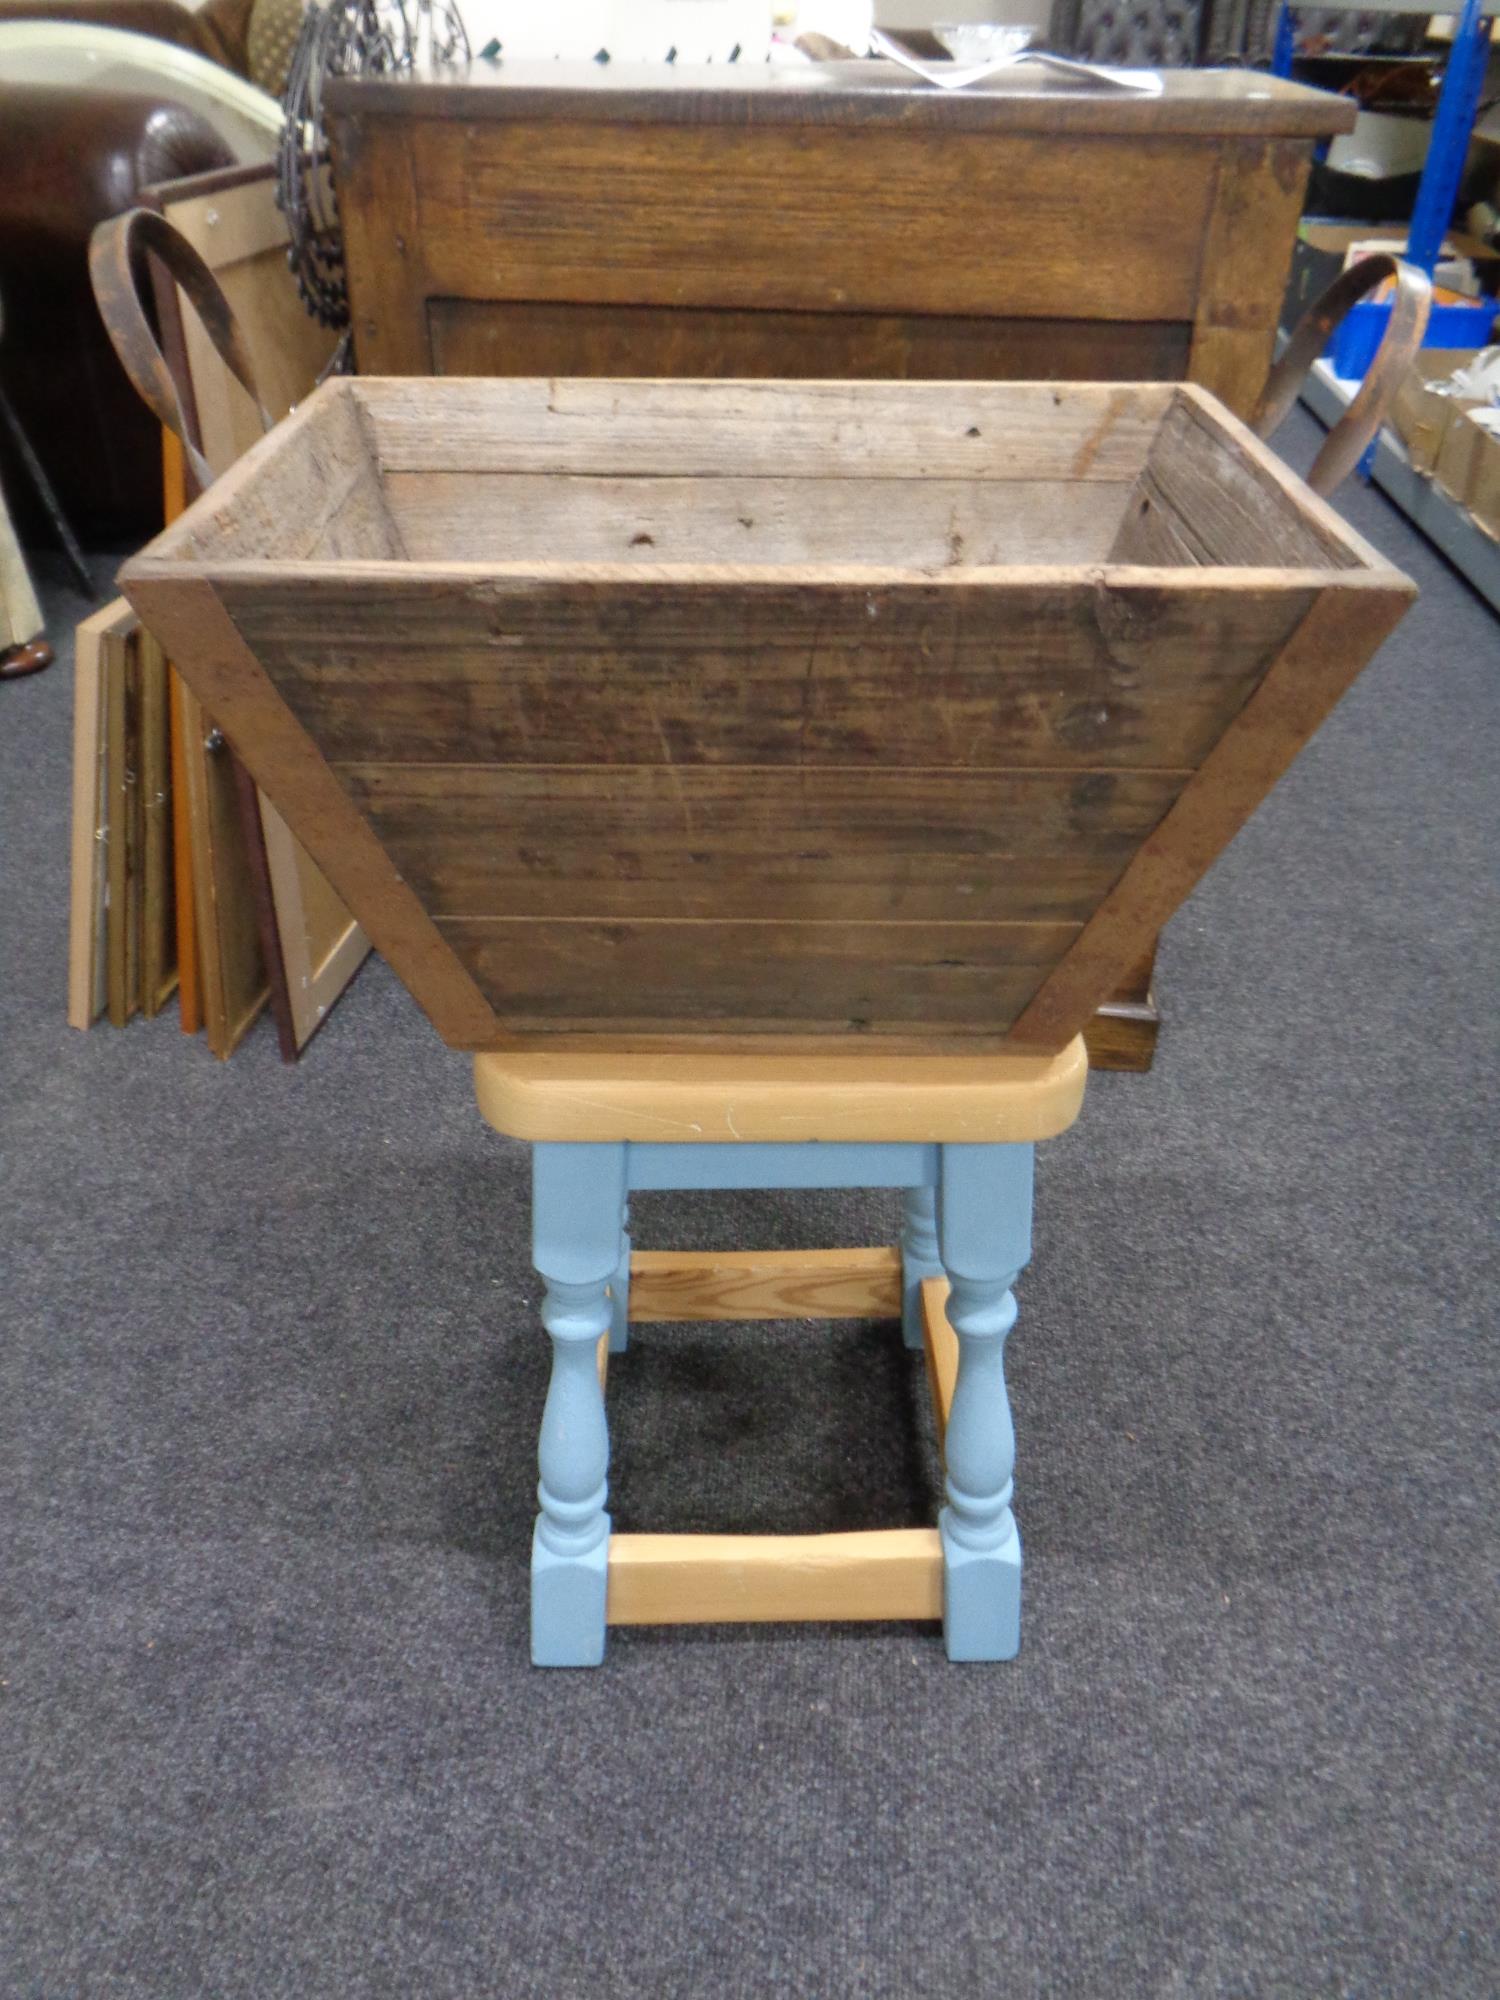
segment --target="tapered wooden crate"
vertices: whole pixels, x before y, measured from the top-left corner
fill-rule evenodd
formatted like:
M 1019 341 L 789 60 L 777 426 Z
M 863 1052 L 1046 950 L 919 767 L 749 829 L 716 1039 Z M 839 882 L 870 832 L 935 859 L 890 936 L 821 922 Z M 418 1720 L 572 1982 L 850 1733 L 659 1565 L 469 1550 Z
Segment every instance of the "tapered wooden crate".
M 893 1048 L 1063 1046 L 1085 1022 L 1291 760 L 1410 603 L 1415 590 L 1206 393 L 1188 386 L 373 379 L 329 382 L 122 573 L 121 586 L 370 935 L 451 1045 L 495 1049 L 535 1034 L 745 1038 L 756 1047 L 851 1036 Z

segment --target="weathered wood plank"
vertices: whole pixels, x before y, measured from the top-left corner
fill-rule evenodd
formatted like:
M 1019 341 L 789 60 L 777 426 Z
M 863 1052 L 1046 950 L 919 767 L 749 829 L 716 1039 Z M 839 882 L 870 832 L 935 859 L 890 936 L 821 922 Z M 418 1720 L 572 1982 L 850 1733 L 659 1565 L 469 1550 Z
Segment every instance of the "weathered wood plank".
M 1200 243 L 1214 194 L 1215 141 L 1140 134 L 1126 146 L 1085 135 L 1069 143 L 1066 175 L 1059 172 L 1055 137 L 946 131 L 869 130 L 853 145 L 844 133 L 808 128 L 770 145 L 762 134 L 708 126 L 591 127 L 554 119 L 496 122 L 484 131 L 485 172 L 476 176 L 472 135 L 462 124 L 432 122 L 421 131 L 421 168 L 415 191 L 417 240 L 443 246 L 443 293 L 448 296 L 776 309 L 874 310 L 1170 320 L 1193 317 Z M 1060 255 L 1057 246 L 1077 238 L 1080 217 L 1110 217 L 1109 254 L 1088 258 Z M 974 235 L 975 213 L 986 217 L 983 237 Z
M 1302 208 L 1311 162 L 1306 142 L 1266 135 L 1226 137 L 1216 159 L 1213 201 L 1205 229 L 1191 353 L 1187 371 L 1194 382 L 1219 396 L 1236 415 L 1249 417 L 1270 368 L 1288 253 Z
M 1288 511 L 1304 522 L 1304 530 L 1329 551 L 1326 566 L 1335 570 L 1364 568 L 1395 575 L 1385 555 L 1358 533 L 1330 501 L 1313 492 L 1270 442 L 1256 435 L 1243 419 L 1195 383 L 1178 384 L 1177 404 L 1232 457 L 1242 460 L 1255 472 L 1259 485 L 1262 505 L 1268 513 Z
M 433 914 L 445 916 L 842 920 L 1083 921 L 1179 792 L 1188 772 L 888 771 L 874 781 L 869 771 L 702 767 L 529 767 L 435 765 L 340 765 L 337 772 L 406 880 Z
M 784 563 L 882 564 L 926 571 L 1006 564 L 1102 563 L 1108 556 L 1132 489 L 1126 482 L 974 480 L 605 478 L 593 475 L 496 474 L 436 472 L 387 474 L 384 491 L 408 559 L 415 561 Z
M 193 692 L 214 714 L 262 789 L 283 807 L 289 824 L 366 930 L 373 944 L 398 966 L 404 983 L 446 1040 L 458 1047 L 488 1046 L 500 1032 L 495 1016 L 354 808 L 320 753 L 263 674 L 205 577 L 164 578 L 142 563 L 126 567 L 123 589 L 145 624 L 163 643 Z
M 895 65 L 818 65 L 793 77 L 737 63 L 688 74 L 583 64 L 532 69 L 507 61 L 428 87 L 408 78 L 329 85 L 358 353 L 365 374 L 783 375 L 1144 379 L 1191 372 L 1248 412 L 1267 364 L 1312 139 L 1350 126 L 1352 104 L 1260 76 L 1168 72 L 1161 98 L 1062 87 L 1016 71 L 979 89 L 942 93 L 900 78 Z M 655 136 L 662 125 L 736 127 L 735 147 L 702 149 L 683 198 L 680 159 Z M 1067 214 L 1033 190 L 1030 170 L 1049 171 L 1061 142 L 1068 153 Z M 1176 288 L 1191 301 L 1175 319 L 1150 317 Z M 1143 148 L 1145 135 L 1176 135 L 1168 152 Z M 748 231 L 739 225 L 747 202 L 759 205 Z M 1110 218 L 1103 255 L 1098 216 Z M 758 151 L 753 174 L 739 148 Z
M 544 1031 L 549 1025 L 663 1032 L 716 1026 L 727 1031 L 909 1032 L 941 1027 L 956 1033 L 995 1033 L 1007 1027 L 1078 935 L 1078 925 L 665 922 L 607 923 L 453 918 L 436 920 L 438 929 L 489 1002 L 513 1029 Z
M 635 1251 L 631 1259 L 630 1321 L 668 1322 L 901 1317 L 902 1289 L 900 1252 L 892 1247 L 857 1249 L 724 1252 Z
M 1120 531 L 1108 555 L 1111 562 L 1345 569 L 1357 567 L 1358 559 L 1337 523 L 1290 503 L 1263 465 L 1243 451 L 1233 449 L 1223 429 L 1208 422 L 1200 404 L 1183 396 L 1166 415 L 1148 461 L 1123 512 Z
M 725 478 L 1096 480 L 1112 484 L 1138 475 L 1175 391 L 1168 385 L 884 382 L 877 399 L 858 381 L 605 381 L 548 377 L 445 381 L 440 396 L 420 379 L 355 379 L 339 388 L 367 412 L 383 475 L 440 471 Z
M 1016 1023 L 1016 1041 L 1051 1048 L 1078 1032 L 1137 956 L 1145 939 L 1158 930 L 1252 813 L 1407 609 L 1417 593 L 1405 576 L 1391 572 L 1328 590 L 1311 609 L 1230 731 L 1219 742 Z
M 927 380 L 956 382 L 1066 380 L 1094 382 L 1167 382 L 1186 375 L 1192 330 L 1190 322 L 998 318 L 947 314 L 833 313 L 432 298 L 426 314 L 432 372 L 446 376 L 666 377 Z
M 362 406 L 338 383 L 312 398 L 240 458 L 169 530 L 174 553 L 207 561 L 232 551 L 235 560 L 276 558 L 290 562 L 313 559 L 399 559 L 404 551 L 385 501 L 368 421 Z
M 1180 553 L 1211 559 L 1169 567 L 1000 565 L 921 577 L 897 567 L 784 560 L 758 565 L 277 558 L 274 512 L 289 517 L 282 548 L 379 542 L 391 515 L 362 509 L 356 474 L 390 443 L 363 407 L 442 408 L 423 449 L 461 454 L 465 400 L 481 386 L 505 437 L 572 438 L 585 467 L 599 437 L 636 467 L 651 452 L 670 514 L 715 398 L 706 384 L 515 384 L 367 384 L 329 389 L 125 574 L 128 591 L 179 646 L 186 668 L 288 817 L 455 1045 L 498 1050 L 513 1036 L 739 1037 L 994 1041 L 1015 1021 L 1018 1047 L 1050 1049 L 1069 1039 L 1279 770 L 1404 603 L 1410 589 L 1196 390 L 1150 390 L 978 389 L 986 419 L 955 438 L 944 385 L 905 386 L 918 479 L 891 481 L 889 399 L 854 384 L 727 384 L 712 487 L 775 478 L 789 519 L 826 489 L 809 484 L 795 503 L 779 446 L 831 440 L 882 513 L 949 477 L 944 454 L 983 445 L 992 407 L 1014 415 L 1038 506 L 1056 489 L 1042 448 L 1055 410 L 1070 477 L 1120 492 L 1099 470 L 1129 432 L 1136 464 L 1179 481 Z M 315 483 L 309 518 L 296 515 L 296 461 L 315 451 L 321 411 L 346 429 L 343 492 Z M 1269 670 L 1285 683 L 1269 707 L 1261 685 Z
M 860 1533 L 798 1536 L 661 1535 L 615 1533 L 608 1544 L 607 1623 L 612 1624 L 938 1619 L 942 1614 L 942 1551 L 936 1528 L 904 1528 Z
M 735 764 L 1099 769 L 1196 767 L 1313 601 L 1313 589 L 1190 570 L 1177 577 L 1058 571 L 993 587 L 952 578 L 901 584 L 738 580 L 729 572 L 602 580 L 590 572 L 534 577 L 255 574 L 247 565 L 218 586 L 232 619 L 294 712 L 331 761 L 550 764 Z

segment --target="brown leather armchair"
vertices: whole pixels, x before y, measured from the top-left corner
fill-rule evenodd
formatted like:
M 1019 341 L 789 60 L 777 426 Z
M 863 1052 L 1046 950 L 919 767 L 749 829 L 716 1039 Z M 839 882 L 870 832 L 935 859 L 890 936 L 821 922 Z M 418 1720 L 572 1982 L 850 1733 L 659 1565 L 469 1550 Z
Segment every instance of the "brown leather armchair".
M 0 22 L 19 20 L 63 21 L 130 31 L 178 45 L 206 57 L 242 76 L 248 74 L 246 51 L 248 26 L 253 0 L 212 0 L 195 12 L 173 0 L 0 0 Z
M 97 318 L 87 275 L 86 249 L 95 223 L 132 205 L 143 187 L 239 162 L 230 144 L 200 116 L 174 100 L 172 82 L 164 76 L 159 97 L 85 86 L 21 81 L 0 76 L 0 133 L 4 134 L 5 173 L 0 182 L 0 291 L 7 301 L 8 331 L 0 352 L 0 382 L 77 531 L 101 546 L 134 543 L 160 526 L 160 454 L 157 430 L 125 378 Z M 129 31 L 191 51 L 242 77 L 247 73 L 246 39 L 253 0 L 210 0 L 195 12 L 171 0 L 0 0 L 0 22 L 41 21 Z M 0 426 L 0 470 L 22 540 L 45 544 L 52 539 L 33 490 Z
M 6 171 L 0 194 L 0 289 L 6 301 L 7 332 L 0 350 L 0 380 L 77 533 L 99 546 L 125 546 L 153 532 L 161 523 L 159 432 L 123 374 L 99 320 L 88 281 L 87 246 L 95 223 L 130 206 L 141 189 L 153 183 L 235 163 L 226 143 L 194 113 L 164 99 L 0 81 L 0 129 L 5 135 Z M 53 538 L 9 439 L 0 435 L 0 470 L 22 540 L 44 546 Z

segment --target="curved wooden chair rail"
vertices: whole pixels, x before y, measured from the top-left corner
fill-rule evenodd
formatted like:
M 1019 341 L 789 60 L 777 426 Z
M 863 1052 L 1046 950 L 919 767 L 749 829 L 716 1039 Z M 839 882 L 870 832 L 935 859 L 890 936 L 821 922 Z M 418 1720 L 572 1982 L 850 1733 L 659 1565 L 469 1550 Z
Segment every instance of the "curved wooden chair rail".
M 1270 373 L 1250 425 L 1261 439 L 1268 439 L 1288 413 L 1310 369 L 1349 310 L 1389 277 L 1397 280 L 1393 309 L 1381 345 L 1351 405 L 1327 437 L 1308 476 L 1308 485 L 1326 499 L 1354 469 L 1378 431 L 1395 392 L 1421 347 L 1432 305 L 1432 283 L 1420 268 L 1383 253 L 1366 257 L 1339 275 L 1302 317 Z
M 183 391 L 159 346 L 144 309 L 139 288 L 141 252 L 148 250 L 160 259 L 196 309 L 216 352 L 256 405 L 263 429 L 270 430 L 273 421 L 259 392 L 247 347 L 231 306 L 209 268 L 189 242 L 162 215 L 138 207 L 97 225 L 89 246 L 90 277 L 101 318 L 130 381 L 152 412 L 181 442 L 200 491 L 213 484 L 214 474 L 203 455 L 196 425 L 191 421 Z

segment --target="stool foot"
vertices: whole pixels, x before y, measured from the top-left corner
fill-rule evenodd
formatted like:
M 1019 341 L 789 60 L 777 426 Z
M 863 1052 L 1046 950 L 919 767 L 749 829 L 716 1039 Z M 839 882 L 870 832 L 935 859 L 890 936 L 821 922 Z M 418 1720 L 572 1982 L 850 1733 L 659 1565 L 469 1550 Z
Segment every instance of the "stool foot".
M 533 1665 L 548 1667 L 594 1667 L 601 1664 L 605 1654 L 608 1536 L 583 1555 L 558 1555 L 544 1545 L 539 1521 L 533 1540 L 531 1567 L 531 1656 Z
M 1005 1540 L 993 1550 L 973 1550 L 953 1540 L 946 1508 L 940 1517 L 940 1532 L 944 1559 L 943 1616 L 945 1646 L 948 1658 L 955 1662 L 999 1661 L 1013 1659 L 1020 1648 L 1021 1547 L 1014 1524 Z
M 942 1276 L 936 1217 L 936 1190 L 929 1185 L 906 1189 L 903 1199 L 903 1224 L 901 1242 L 903 1301 L 902 1310 L 903 1342 L 908 1349 L 920 1351 L 924 1346 L 921 1286 L 926 1279 Z

